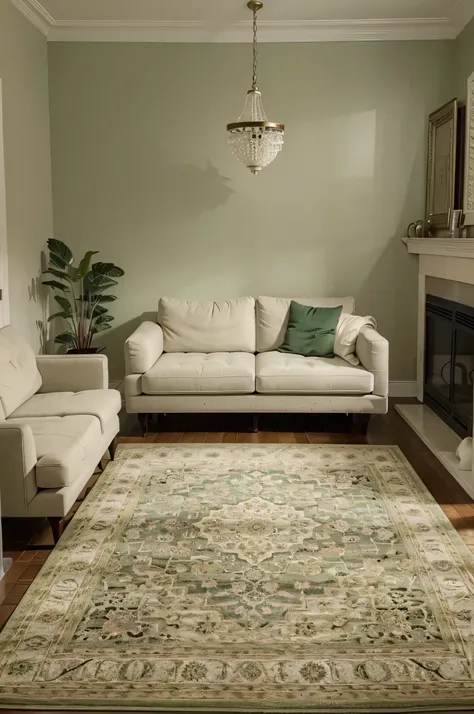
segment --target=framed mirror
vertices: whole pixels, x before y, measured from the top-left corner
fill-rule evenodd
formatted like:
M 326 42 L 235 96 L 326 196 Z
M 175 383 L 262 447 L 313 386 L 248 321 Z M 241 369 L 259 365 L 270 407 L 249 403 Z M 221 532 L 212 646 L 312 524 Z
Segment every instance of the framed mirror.
M 464 225 L 469 226 L 474 226 L 474 72 L 468 79 L 466 114 L 466 145 L 465 160 L 464 201 L 463 205 L 465 214 Z
M 458 106 L 457 100 L 453 99 L 430 115 L 429 120 L 428 164 L 427 175 L 426 220 L 428 228 L 447 228 L 450 223 L 451 214 L 455 207 L 456 179 L 457 128 Z

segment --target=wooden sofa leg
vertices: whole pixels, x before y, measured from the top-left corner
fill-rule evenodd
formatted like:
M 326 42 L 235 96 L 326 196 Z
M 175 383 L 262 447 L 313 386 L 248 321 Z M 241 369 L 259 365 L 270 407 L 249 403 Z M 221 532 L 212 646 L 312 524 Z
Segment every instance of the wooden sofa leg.
M 367 434 L 371 415 L 363 413 L 361 414 L 354 414 L 354 423 L 356 427 L 357 432 L 365 435 Z
M 147 436 L 146 435 L 148 431 L 149 413 L 140 413 L 137 415 L 141 428 L 142 428 L 143 436 Z
M 116 450 L 117 448 L 119 439 L 118 435 L 116 436 L 115 436 L 113 440 L 109 446 L 109 450 L 110 458 L 113 462 L 115 459 Z
M 54 543 L 57 544 L 61 536 L 64 529 L 64 519 L 60 517 L 48 517 L 48 521 L 50 525 L 52 531 Z
M 257 414 L 253 414 L 252 417 L 252 431 L 253 433 L 257 433 L 259 429 L 259 415 Z

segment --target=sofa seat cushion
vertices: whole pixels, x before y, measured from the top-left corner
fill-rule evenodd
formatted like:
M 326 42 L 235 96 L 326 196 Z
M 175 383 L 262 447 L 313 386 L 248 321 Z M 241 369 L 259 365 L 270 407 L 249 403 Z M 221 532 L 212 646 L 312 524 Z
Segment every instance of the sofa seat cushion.
M 218 393 L 225 394 L 247 394 L 255 392 L 255 355 L 241 352 L 216 352 L 207 354 L 203 353 L 173 353 L 163 354 L 151 369 L 142 376 L 142 391 L 146 394 L 193 394 L 197 393 L 212 394 Z
M 121 396 L 117 390 L 90 390 L 78 392 L 61 392 L 36 394 L 25 402 L 11 414 L 12 418 L 47 417 L 61 417 L 77 415 L 87 415 L 96 417 L 100 423 L 102 434 L 106 430 L 107 422 L 118 414 L 121 408 Z
M 87 463 L 91 451 L 102 438 L 101 425 L 97 416 L 74 416 L 22 419 L 21 422 L 30 426 L 32 430 L 35 443 L 37 456 L 36 473 L 36 485 L 40 488 L 61 488 L 69 486 L 82 474 Z
M 256 355 L 256 388 L 259 393 L 271 394 L 280 393 L 288 394 L 341 395 L 368 394 L 372 392 L 374 387 L 374 376 L 361 366 L 352 366 L 343 359 L 338 357 L 331 358 L 309 357 L 272 351 Z

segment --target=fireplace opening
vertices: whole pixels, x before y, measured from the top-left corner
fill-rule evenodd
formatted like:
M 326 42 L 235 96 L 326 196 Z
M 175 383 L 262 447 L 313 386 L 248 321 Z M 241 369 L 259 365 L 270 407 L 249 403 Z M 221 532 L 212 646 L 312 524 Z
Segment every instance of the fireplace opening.
M 462 439 L 473 434 L 474 328 L 474 308 L 427 294 L 426 301 L 425 379 L 424 390 L 424 400 Z

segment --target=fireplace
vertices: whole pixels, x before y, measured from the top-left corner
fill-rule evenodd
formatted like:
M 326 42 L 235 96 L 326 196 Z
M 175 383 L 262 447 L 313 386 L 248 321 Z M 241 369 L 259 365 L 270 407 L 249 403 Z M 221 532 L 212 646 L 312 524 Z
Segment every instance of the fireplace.
M 473 435 L 473 390 L 474 368 L 474 308 L 431 295 L 426 295 L 426 324 L 424 401 L 430 407 L 462 438 Z

